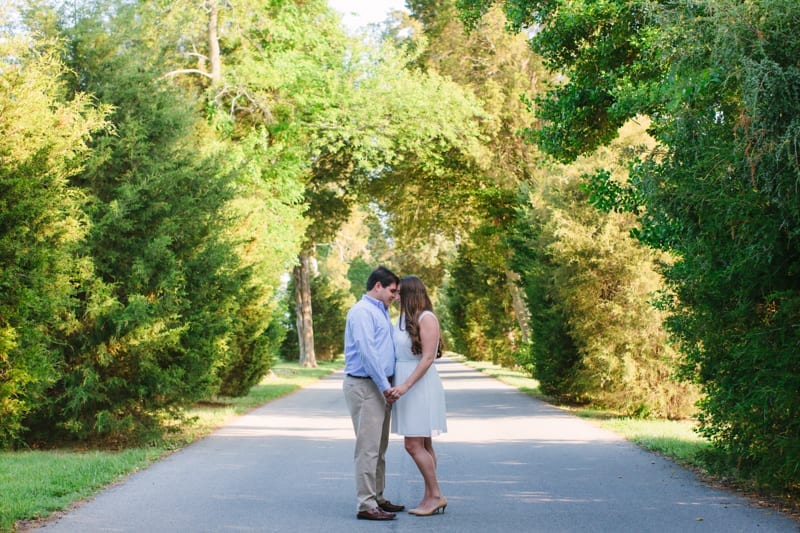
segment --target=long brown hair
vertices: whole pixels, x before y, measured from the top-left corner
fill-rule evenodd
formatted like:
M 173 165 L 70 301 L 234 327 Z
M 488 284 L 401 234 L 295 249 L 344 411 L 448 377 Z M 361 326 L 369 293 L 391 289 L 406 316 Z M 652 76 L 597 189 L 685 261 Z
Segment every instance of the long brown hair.
M 401 279 L 399 291 L 401 316 L 403 320 L 405 329 L 411 338 L 412 344 L 412 353 L 420 355 L 422 350 L 418 319 L 421 313 L 426 310 L 433 312 L 432 304 L 424 284 L 420 279 L 415 276 L 406 276 Z M 440 344 L 437 350 L 437 358 L 440 354 L 441 346 L 441 339 Z

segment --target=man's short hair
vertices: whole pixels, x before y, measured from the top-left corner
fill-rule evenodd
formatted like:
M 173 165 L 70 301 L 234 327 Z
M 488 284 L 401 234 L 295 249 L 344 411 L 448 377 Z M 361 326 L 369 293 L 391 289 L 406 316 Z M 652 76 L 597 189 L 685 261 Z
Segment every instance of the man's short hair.
M 399 285 L 399 277 L 384 266 L 380 266 L 372 271 L 367 280 L 366 287 L 368 293 L 374 287 L 376 283 L 380 282 L 383 287 L 387 287 L 393 284 L 393 283 Z

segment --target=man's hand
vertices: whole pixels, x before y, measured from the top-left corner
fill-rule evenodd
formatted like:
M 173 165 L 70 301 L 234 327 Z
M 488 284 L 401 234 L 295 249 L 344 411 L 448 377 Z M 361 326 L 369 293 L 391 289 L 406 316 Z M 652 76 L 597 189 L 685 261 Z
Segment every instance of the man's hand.
M 400 397 L 395 394 L 395 390 L 393 387 L 388 389 L 383 393 L 387 404 L 392 404 Z
M 390 404 L 395 402 L 403 395 L 408 391 L 408 387 L 404 385 L 400 385 L 398 386 L 392 387 L 386 390 L 384 393 L 386 400 Z

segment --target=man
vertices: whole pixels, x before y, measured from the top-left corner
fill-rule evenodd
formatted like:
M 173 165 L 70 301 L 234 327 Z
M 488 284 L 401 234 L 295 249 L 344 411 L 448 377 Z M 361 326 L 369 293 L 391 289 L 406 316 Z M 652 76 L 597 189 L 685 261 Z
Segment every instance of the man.
M 345 336 L 345 374 L 343 390 L 356 435 L 355 454 L 355 477 L 358 503 L 357 518 L 368 520 L 394 520 L 397 512 L 403 510 L 405 506 L 393 504 L 384 498 L 385 478 L 385 455 L 389 440 L 391 401 L 386 395 L 392 385 L 395 363 L 395 357 L 391 323 L 388 308 L 398 295 L 399 277 L 381 265 L 371 273 L 366 284 L 367 293 L 347 313 Z

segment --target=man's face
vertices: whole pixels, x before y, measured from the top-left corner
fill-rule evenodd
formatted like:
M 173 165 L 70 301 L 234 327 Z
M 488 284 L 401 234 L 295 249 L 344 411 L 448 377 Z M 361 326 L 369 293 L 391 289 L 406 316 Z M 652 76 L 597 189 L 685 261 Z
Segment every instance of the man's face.
M 378 288 L 377 295 L 377 299 L 384 303 L 385 307 L 389 308 L 392 302 L 399 298 L 398 286 L 395 282 L 385 287 L 379 282 L 376 284 L 376 288 Z

